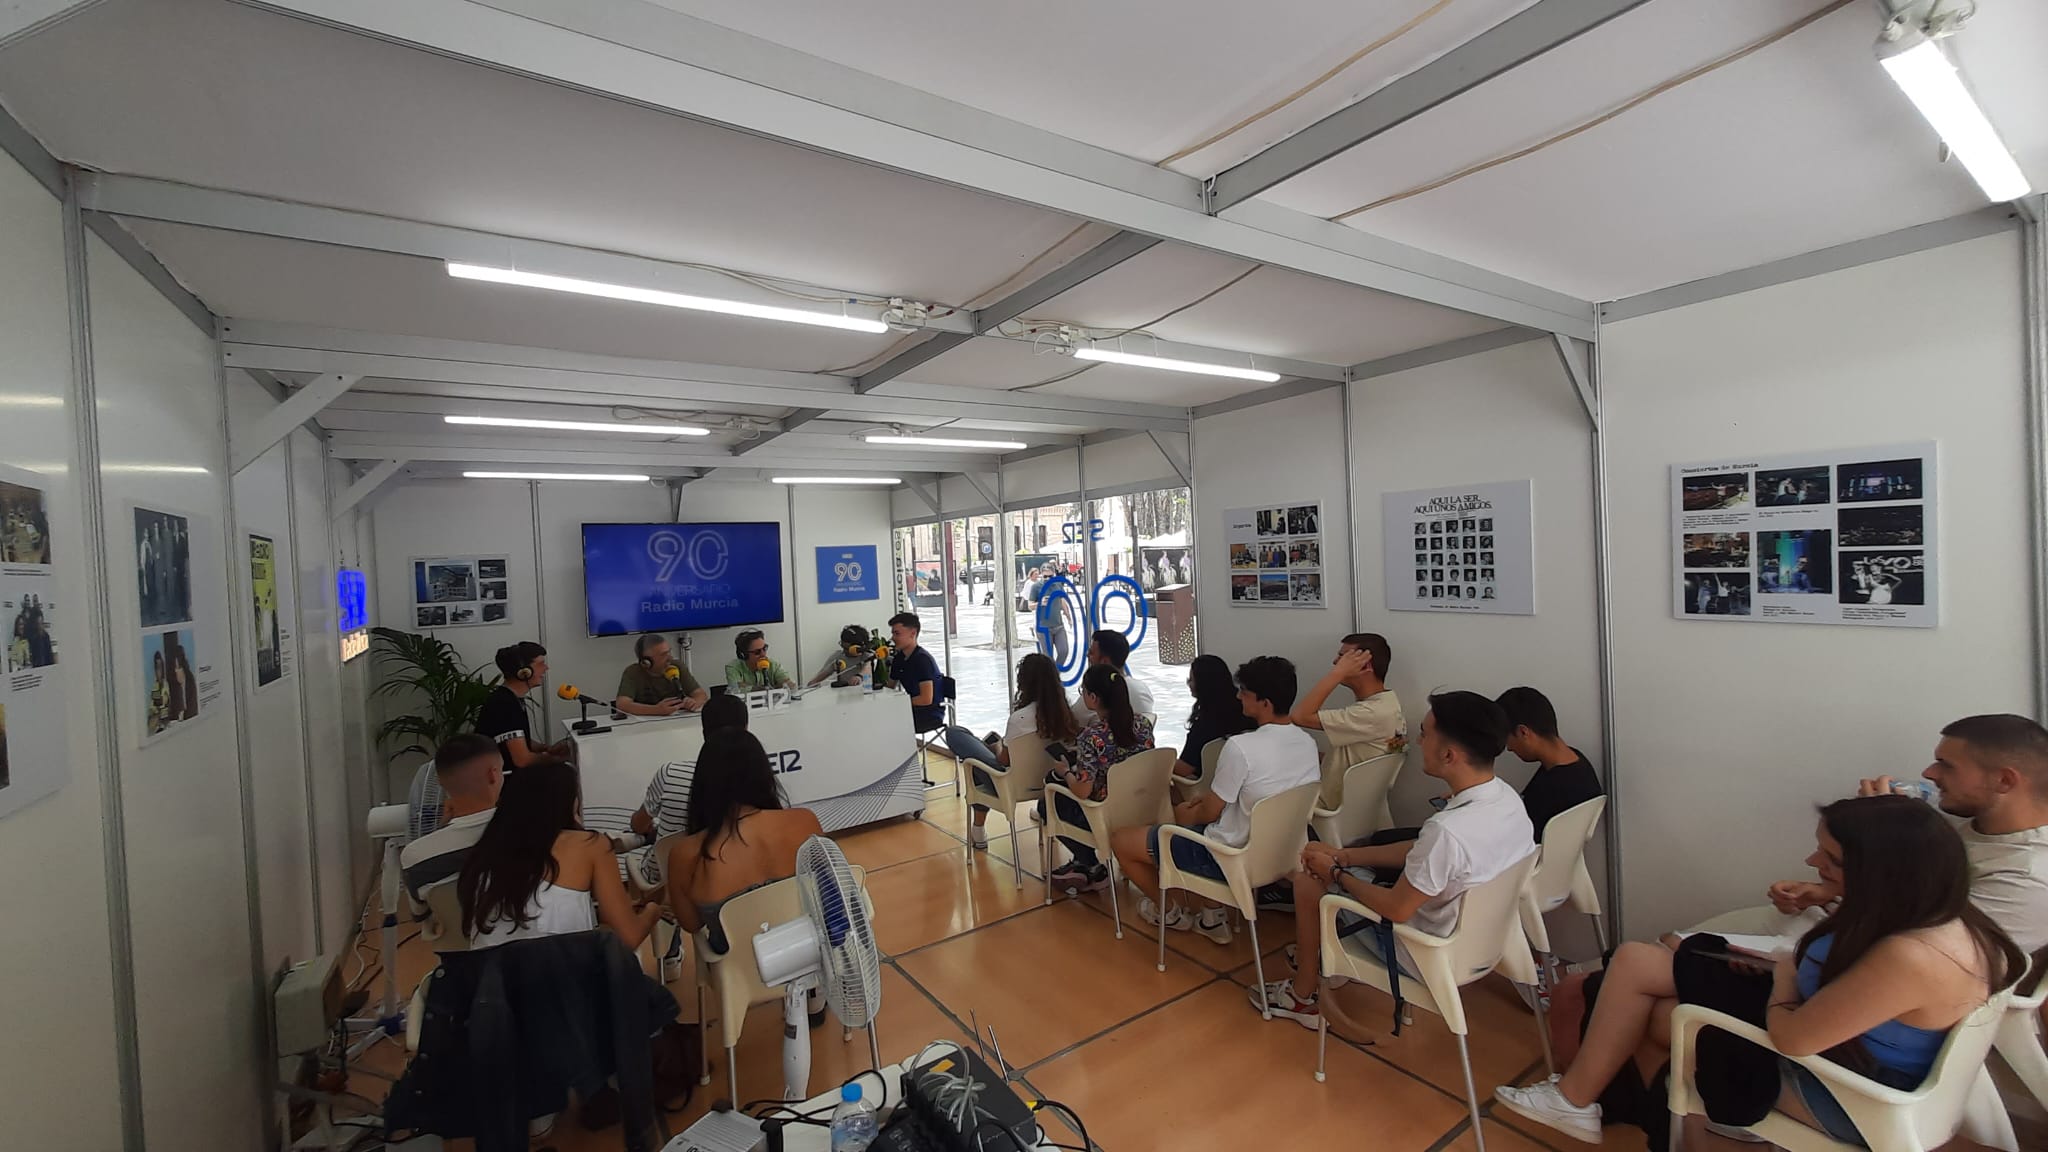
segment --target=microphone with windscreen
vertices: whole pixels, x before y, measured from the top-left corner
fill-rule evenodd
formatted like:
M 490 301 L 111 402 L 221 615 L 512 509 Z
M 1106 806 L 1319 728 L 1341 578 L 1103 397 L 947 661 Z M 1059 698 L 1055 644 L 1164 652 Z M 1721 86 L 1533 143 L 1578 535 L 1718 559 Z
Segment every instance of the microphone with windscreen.
M 573 684 L 562 684 L 557 691 L 558 697 L 566 701 L 574 701 L 579 704 L 581 719 L 570 727 L 576 734 L 592 734 L 600 732 L 610 731 L 610 727 L 601 727 L 598 723 L 587 716 L 588 701 Z

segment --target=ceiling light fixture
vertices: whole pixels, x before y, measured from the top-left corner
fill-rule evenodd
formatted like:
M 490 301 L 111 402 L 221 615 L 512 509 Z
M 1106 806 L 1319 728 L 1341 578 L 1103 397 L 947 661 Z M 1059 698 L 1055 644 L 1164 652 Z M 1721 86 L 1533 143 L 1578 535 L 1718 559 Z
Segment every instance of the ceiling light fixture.
M 771 477 L 772 483 L 787 485 L 804 485 L 893 486 L 902 482 L 899 478 L 891 477 L 780 476 Z
M 1024 442 L 1013 441 L 876 434 L 863 436 L 865 443 L 911 447 L 990 449 L 997 450 L 1021 450 L 1030 446 Z
M 651 480 L 651 476 L 640 474 L 524 472 L 500 471 L 464 471 L 462 477 L 472 479 L 558 480 L 565 481 L 598 481 L 644 483 Z
M 1276 384 L 1281 378 L 1279 374 L 1264 370 L 1204 362 L 1128 353 L 1090 346 L 1076 348 L 1072 354 L 1076 359 L 1239 379 Z
M 868 333 L 885 333 L 889 326 L 878 320 L 707 297 L 522 271 L 451 262 L 446 263 L 448 274 L 455 278 L 545 289 L 592 296 L 761 319 L 798 323 Z
M 446 415 L 443 420 L 446 424 L 513 428 L 600 432 L 621 432 L 654 435 L 705 436 L 710 434 L 710 429 L 692 425 L 665 423 L 594 422 L 456 415 Z
M 2005 203 L 2029 194 L 2029 182 L 1943 48 L 1940 40 L 1960 27 L 1959 19 L 1938 18 L 1928 29 L 1916 28 L 1897 18 L 1887 26 L 1877 48 L 1881 65 L 1993 203 Z

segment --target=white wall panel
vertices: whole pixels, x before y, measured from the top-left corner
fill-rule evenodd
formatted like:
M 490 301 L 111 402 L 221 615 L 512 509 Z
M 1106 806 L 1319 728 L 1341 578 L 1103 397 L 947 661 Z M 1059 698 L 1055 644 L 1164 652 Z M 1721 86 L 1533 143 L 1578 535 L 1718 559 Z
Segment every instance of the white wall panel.
M 549 690 L 571 682 L 592 697 L 594 716 L 607 714 L 596 709 L 614 698 L 622 669 L 633 662 L 634 637 L 589 638 L 584 594 L 581 534 L 582 523 L 666 522 L 669 518 L 669 495 L 665 489 L 651 485 L 560 482 L 538 483 L 542 558 L 546 599 L 546 644 L 551 668 Z M 691 668 L 701 678 L 721 670 L 730 653 L 722 648 L 699 650 Z M 578 715 L 575 705 L 549 699 L 555 721 Z M 706 664 L 710 656 L 720 657 L 715 667 Z
M 300 581 L 291 534 L 288 447 L 280 442 L 234 476 L 236 530 L 229 544 L 232 561 L 247 566 L 247 536 L 258 535 L 273 541 L 279 619 L 288 674 L 258 688 L 251 642 L 241 645 L 237 655 L 244 665 L 243 683 L 254 693 L 245 712 L 251 754 L 250 772 L 261 902 L 261 925 L 266 970 L 275 972 L 283 960 L 301 961 L 315 954 L 312 846 L 299 677 L 304 674 L 295 611 L 295 585 Z M 277 403 L 242 371 L 224 373 L 233 424 L 258 417 Z M 246 626 L 255 626 L 249 606 L 238 602 L 232 610 L 244 613 Z M 244 571 L 240 585 L 246 592 L 249 576 Z
M 0 461 L 38 473 L 47 487 L 55 572 L 69 595 L 53 619 L 68 760 L 63 788 L 0 823 L 0 925 L 0 1013 L 15 1041 L 0 1047 L 0 1106 L 10 1147 L 109 1149 L 121 1144 L 113 991 L 101 818 L 100 756 L 96 740 L 94 658 L 96 646 L 84 592 L 94 580 L 80 546 L 86 530 L 76 478 L 74 415 L 67 402 L 72 372 L 62 224 L 58 202 L 8 157 L 0 156 Z M 235 911 L 243 907 L 238 884 L 217 901 Z M 236 973 L 247 971 L 246 952 L 231 962 Z M 89 1107 L 64 1106 L 59 1102 L 88 1100 Z
M 1150 437 L 1140 434 L 1088 445 L 1083 448 L 1089 490 L 1105 490 L 1143 484 L 1161 488 L 1177 488 L 1185 485 Z M 1185 458 L 1188 436 L 1179 433 L 1161 432 L 1160 438 Z
M 1350 526 L 1346 521 L 1342 401 L 1335 388 L 1198 420 L 1195 425 L 1199 647 L 1203 652 L 1218 654 L 1233 665 L 1259 654 L 1283 655 L 1294 662 L 1304 685 L 1328 665 L 1337 640 L 1353 629 L 1346 591 L 1351 585 Z M 1262 608 L 1229 605 L 1228 553 L 1222 530 L 1226 508 L 1299 503 L 1321 501 L 1326 604 L 1320 608 Z
M 1070 450 L 1050 453 L 1015 462 L 1004 467 L 1004 501 L 1014 507 L 1022 502 L 1040 502 L 1042 498 L 1073 493 L 1080 488 L 1077 470 L 1077 454 Z
M 253 979 L 230 630 L 226 538 L 228 490 L 222 398 L 213 343 L 96 237 L 87 243 L 94 363 L 98 399 L 113 644 L 137 995 L 144 1123 L 153 1149 L 253 1147 L 261 1140 L 258 1084 L 264 1082 L 258 988 Z M 225 680 L 223 695 L 200 714 L 146 747 L 140 745 L 149 692 L 142 677 L 132 504 L 137 501 L 210 519 L 212 533 L 192 547 L 192 587 L 202 623 L 195 639 L 202 683 L 209 665 Z
M 1638 937 L 1734 906 L 1757 903 L 1771 879 L 1806 875 L 1816 804 L 1846 794 L 1861 775 L 1916 773 L 1929 761 L 1939 727 L 1963 715 L 2031 708 L 2029 513 L 2017 237 L 2005 234 L 1613 324 L 1603 329 L 1614 584 L 1617 735 L 1628 933 Z M 1668 466 L 1694 460 L 1891 444 L 1923 439 L 1939 442 L 1941 539 L 1958 542 L 1943 568 L 1938 629 L 1776 626 L 1672 619 Z
M 798 487 L 793 489 L 794 513 L 792 529 L 795 557 L 793 568 L 801 669 L 789 654 L 780 655 L 787 671 L 802 683 L 836 648 L 839 631 L 852 622 L 874 630 L 895 612 L 892 542 L 887 520 L 888 496 L 873 490 Z M 825 603 L 818 602 L 816 549 L 871 544 L 876 550 L 878 600 Z
M 370 663 L 366 655 L 345 669 L 340 665 L 335 578 L 335 548 L 330 540 L 325 459 L 319 437 L 301 427 L 287 439 L 296 538 L 293 554 L 301 631 L 299 648 L 304 710 L 305 744 L 310 755 L 309 792 L 320 898 L 318 913 L 323 951 L 338 951 L 353 926 L 361 906 L 353 844 L 364 828 L 363 813 L 351 806 L 351 781 L 367 778 L 370 766 L 344 735 L 350 727 L 360 728 L 361 709 L 345 699 L 344 680 Z

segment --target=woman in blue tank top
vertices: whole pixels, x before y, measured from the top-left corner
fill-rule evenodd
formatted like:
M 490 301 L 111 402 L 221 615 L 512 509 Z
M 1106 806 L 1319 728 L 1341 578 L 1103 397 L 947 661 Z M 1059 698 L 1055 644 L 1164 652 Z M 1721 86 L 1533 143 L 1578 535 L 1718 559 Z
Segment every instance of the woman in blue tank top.
M 1789 1057 L 1821 1054 L 1873 1080 L 1910 1091 L 1926 1078 L 1949 1032 L 1992 994 L 2016 981 L 2027 963 L 2016 945 L 1969 902 L 1969 866 L 1959 834 L 1930 805 L 1900 795 L 1841 800 L 1822 809 L 1812 865 L 1844 894 L 1835 912 L 1801 939 L 1796 951 L 1779 956 L 1766 1022 L 1775 1049 Z M 1778 1110 L 1847 1143 L 1866 1144 L 1842 1107 L 1817 1076 L 1785 1059 Z

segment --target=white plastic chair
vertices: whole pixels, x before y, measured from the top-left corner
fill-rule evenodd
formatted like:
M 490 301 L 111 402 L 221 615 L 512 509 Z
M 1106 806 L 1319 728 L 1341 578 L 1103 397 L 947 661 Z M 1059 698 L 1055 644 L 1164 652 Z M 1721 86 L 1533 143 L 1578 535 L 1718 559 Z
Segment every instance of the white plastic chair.
M 716 999 L 728 1063 L 730 1099 L 738 1102 L 736 1052 L 748 1010 L 756 1004 L 782 1002 L 784 989 L 763 984 L 751 941 L 763 928 L 801 917 L 801 901 L 796 880 L 788 877 L 730 898 L 720 907 L 718 921 L 729 946 L 723 954 L 709 948 L 709 925 L 696 932 L 699 1016 L 700 1028 L 708 1022 L 704 1012 L 706 988 Z M 865 868 L 850 867 L 864 904 L 869 903 L 865 890 Z M 700 1074 L 700 1083 L 709 1084 L 709 1044 L 704 1047 L 705 1064 Z
M 1347 768 L 1343 778 L 1343 801 L 1337 809 L 1327 809 L 1317 805 L 1312 811 L 1311 822 L 1319 839 L 1334 848 L 1349 845 L 1364 839 L 1374 832 L 1394 825 L 1387 799 L 1405 761 L 1405 752 L 1395 752 L 1367 759 Z
M 1011 762 L 1008 768 L 968 758 L 962 767 L 970 781 L 971 800 L 1003 813 L 1010 826 L 1009 838 L 1017 889 L 1021 889 L 1022 871 L 1017 845 L 1018 812 L 1024 807 L 1033 804 L 1045 793 L 1047 772 L 1052 768 L 1051 758 L 1045 754 L 1043 738 L 1027 733 L 1007 742 Z M 1046 856 L 1045 828 L 1041 822 L 1039 829 L 1039 856 Z M 975 853 L 968 853 L 970 867 Z M 1048 902 L 1050 898 L 1050 881 L 1048 876 Z
M 1828 1087 L 1873 1152 L 1922 1152 L 1946 1144 L 1972 1119 L 1973 1139 L 1991 1135 L 1994 1146 L 2013 1149 L 2012 1130 L 1983 1065 L 2011 1000 L 2009 993 L 2000 991 L 1951 1030 L 1926 1081 L 1911 1092 L 1879 1084 L 1821 1056 L 1787 1057 L 1813 1073 Z M 1706 1113 L 1696 1089 L 1695 1043 L 1702 1027 L 1713 1027 L 1773 1050 L 1768 1032 L 1728 1015 L 1695 1005 L 1681 1005 L 1673 1012 L 1668 1097 L 1673 1152 L 1678 1148 L 1685 1116 Z M 1790 1152 L 1856 1152 L 1857 1146 L 1844 1143 L 1775 1110 L 1747 1130 Z M 2004 1131 L 2001 1141 L 1994 1130 L 2002 1120 Z
M 2037 1102 L 2048 1108 L 2048 1053 L 2044 1053 L 2040 1030 L 2040 1014 L 2044 1001 L 2048 1001 L 2048 982 L 2039 979 L 2048 968 L 2048 949 L 2035 955 L 2032 969 L 2011 994 L 2008 1011 L 1998 1027 L 1994 1042 L 1996 1048 Z
M 1214 739 L 1205 744 L 1200 755 L 1200 774 L 1192 778 L 1176 775 L 1172 777 L 1173 788 L 1183 801 L 1195 799 L 1210 794 L 1218 762 L 1225 743 L 1225 739 Z
M 429 886 L 421 893 L 429 910 L 430 922 L 421 932 L 436 953 L 467 951 L 470 940 L 463 932 L 460 904 L 455 879 L 448 879 Z M 425 1014 L 428 991 L 436 973 L 430 970 L 420 981 L 407 1009 L 405 1043 L 408 1051 L 417 1051 Z
M 1405 947 L 1417 976 L 1401 978 L 1404 1002 L 1438 1014 L 1457 1039 L 1477 1150 L 1484 1152 L 1484 1140 L 1468 1050 L 1469 1025 L 1459 989 L 1497 970 L 1517 984 L 1532 985 L 1537 981 L 1535 962 L 1517 918 L 1523 891 L 1536 864 L 1537 852 L 1533 851 L 1495 877 L 1462 893 L 1457 926 L 1448 936 L 1436 937 L 1404 924 L 1393 924 L 1393 938 Z M 1326 894 L 1320 902 L 1321 935 L 1320 956 L 1323 979 L 1348 978 L 1388 992 L 1391 982 L 1387 969 L 1358 937 L 1339 937 L 1338 914 L 1346 910 L 1376 921 L 1381 917 L 1346 895 Z M 1319 1013 L 1317 1081 L 1324 1081 L 1328 1025 L 1326 1013 Z M 1539 1011 L 1536 1018 L 1543 1050 L 1550 1049 L 1546 1020 Z
M 1051 904 L 1051 847 L 1055 838 L 1062 836 L 1093 847 L 1110 871 L 1110 890 L 1115 938 L 1122 939 L 1118 869 L 1110 847 L 1113 834 L 1122 827 L 1167 823 L 1171 813 L 1169 781 L 1177 753 L 1171 748 L 1153 748 L 1135 755 L 1109 768 L 1107 799 L 1099 801 L 1082 800 L 1058 783 L 1045 784 L 1044 862 L 1048 879 L 1046 903 Z M 1087 822 L 1083 826 L 1061 818 L 1057 800 L 1062 795 L 1080 805 Z
M 1242 847 L 1229 847 L 1216 840 L 1178 825 L 1164 824 L 1159 829 L 1158 844 L 1161 917 L 1165 918 L 1166 892 L 1177 889 L 1236 908 L 1249 923 L 1259 987 L 1264 988 L 1262 950 L 1258 940 L 1256 890 L 1296 871 L 1307 840 L 1307 818 L 1320 791 L 1320 779 L 1262 798 L 1251 807 L 1247 843 Z M 1172 842 L 1185 839 L 1208 849 L 1225 877 L 1220 881 L 1183 870 L 1173 861 Z M 1158 971 L 1165 972 L 1165 927 L 1159 930 Z M 1270 1008 L 1262 1013 L 1271 1020 Z
M 1608 802 L 1603 795 L 1554 815 L 1544 829 L 1538 863 L 1525 892 L 1521 908 L 1522 925 L 1532 948 L 1545 957 L 1554 954 L 1544 915 L 1570 901 L 1577 910 L 1589 913 L 1605 950 L 1598 898 L 1585 862 L 1585 845 L 1590 842 Z

